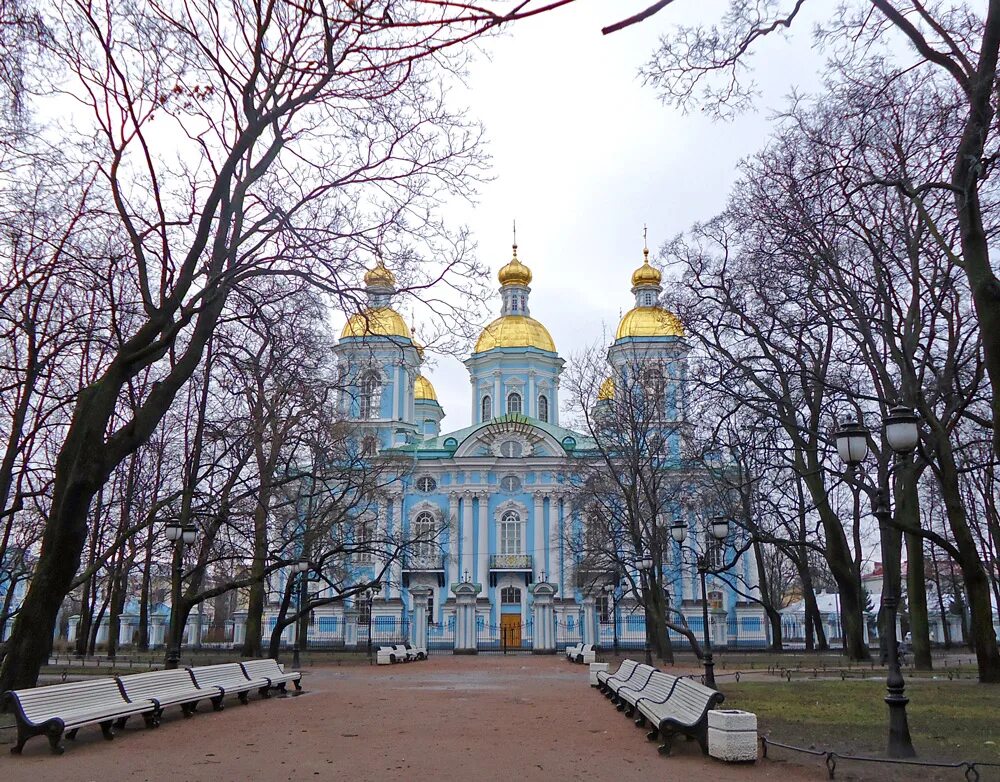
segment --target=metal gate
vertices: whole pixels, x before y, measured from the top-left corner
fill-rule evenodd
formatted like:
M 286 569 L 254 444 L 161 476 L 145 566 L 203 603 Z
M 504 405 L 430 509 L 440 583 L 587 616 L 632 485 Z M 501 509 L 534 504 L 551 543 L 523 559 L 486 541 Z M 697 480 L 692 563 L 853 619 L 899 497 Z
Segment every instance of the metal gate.
M 530 621 L 511 624 L 498 625 L 490 624 L 477 624 L 477 649 L 480 654 L 503 654 L 530 653 L 533 649 L 532 623 Z

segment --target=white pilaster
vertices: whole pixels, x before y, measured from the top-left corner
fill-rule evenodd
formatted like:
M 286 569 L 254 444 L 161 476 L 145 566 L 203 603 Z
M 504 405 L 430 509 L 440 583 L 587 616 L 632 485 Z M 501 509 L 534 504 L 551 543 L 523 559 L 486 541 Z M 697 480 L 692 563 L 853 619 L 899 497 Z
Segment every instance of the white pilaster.
M 493 407 L 493 416 L 498 417 L 506 414 L 506 403 L 501 396 L 501 379 L 499 371 L 494 371 L 494 378 Z
M 524 400 L 524 414 L 538 418 L 538 409 L 536 395 L 535 370 L 529 370 L 528 376 L 527 399 Z
M 561 546 L 561 527 L 563 507 L 563 501 L 561 496 L 553 496 L 553 505 L 550 509 L 549 520 L 550 535 L 549 558 L 549 571 L 546 579 L 557 586 L 559 594 L 566 595 L 562 579 Z
M 535 583 L 542 581 L 541 574 L 545 569 L 545 556 L 544 533 L 545 528 L 544 509 L 545 494 L 539 491 L 534 493 L 534 515 L 533 520 L 534 528 L 532 558 L 534 578 Z
M 448 524 L 449 528 L 449 553 L 447 569 L 447 583 L 449 587 L 460 580 L 459 567 L 459 551 L 460 521 L 458 515 L 459 498 L 457 493 L 453 492 L 449 494 Z
M 396 540 L 403 541 L 404 501 L 403 495 L 400 493 L 393 496 L 393 505 L 394 509 L 392 533 Z M 398 590 L 397 596 L 402 597 L 402 564 L 398 555 L 391 566 L 391 575 L 390 580 L 396 590 Z
M 459 580 L 463 580 L 467 570 L 470 580 L 474 575 L 474 552 L 472 492 L 467 492 L 462 495 L 462 562 Z
M 478 582 L 482 583 L 485 589 L 489 583 L 489 553 L 488 532 L 489 528 L 488 521 L 488 495 L 484 492 L 479 492 L 475 494 L 479 501 L 478 520 L 478 572 L 476 578 Z

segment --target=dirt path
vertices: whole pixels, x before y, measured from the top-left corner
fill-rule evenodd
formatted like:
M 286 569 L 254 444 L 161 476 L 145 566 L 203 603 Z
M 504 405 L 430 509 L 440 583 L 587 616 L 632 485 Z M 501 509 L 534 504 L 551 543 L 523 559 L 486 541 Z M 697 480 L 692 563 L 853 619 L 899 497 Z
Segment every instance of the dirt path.
M 587 669 L 556 657 L 457 657 L 438 654 L 426 662 L 386 667 L 333 667 L 308 670 L 304 696 L 251 701 L 246 707 L 231 699 L 222 713 L 203 710 L 187 721 L 171 708 L 158 730 L 145 730 L 137 719 L 112 744 L 102 740 L 98 728 L 84 728 L 62 757 L 50 756 L 45 738 L 31 739 L 21 757 L 0 757 L 0 780 L 107 782 L 122 780 L 240 780 L 441 780 L 525 782 L 532 780 L 688 780 L 823 779 L 822 770 L 766 761 L 753 766 L 729 766 L 701 756 L 696 744 L 678 740 L 673 757 L 661 757 L 640 731 L 587 684 Z

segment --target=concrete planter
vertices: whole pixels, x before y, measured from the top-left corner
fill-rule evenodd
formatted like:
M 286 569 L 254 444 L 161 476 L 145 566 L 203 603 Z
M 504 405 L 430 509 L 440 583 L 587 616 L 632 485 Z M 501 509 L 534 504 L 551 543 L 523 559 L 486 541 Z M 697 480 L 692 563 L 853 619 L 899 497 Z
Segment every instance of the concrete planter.
M 737 710 L 709 710 L 708 715 L 708 738 L 709 754 L 714 758 L 728 762 L 751 762 L 756 761 L 758 754 L 757 719 L 754 713 Z
M 597 678 L 597 674 L 602 671 L 606 672 L 609 668 L 609 663 L 601 663 L 591 662 L 589 666 L 589 679 L 590 685 L 596 687 L 599 683 Z

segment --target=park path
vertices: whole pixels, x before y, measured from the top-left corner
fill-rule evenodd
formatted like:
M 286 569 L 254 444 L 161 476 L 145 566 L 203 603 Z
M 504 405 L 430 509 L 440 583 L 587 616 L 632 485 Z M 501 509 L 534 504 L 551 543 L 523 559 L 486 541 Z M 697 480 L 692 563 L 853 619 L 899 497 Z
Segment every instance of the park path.
M 460 657 L 438 653 L 428 661 L 388 667 L 348 666 L 307 668 L 304 696 L 256 700 L 244 707 L 232 698 L 221 714 L 203 710 L 187 721 L 180 717 L 178 708 L 169 710 L 159 730 L 145 730 L 138 719 L 113 742 L 104 742 L 97 728 L 84 728 L 62 757 L 50 756 L 45 738 L 31 739 L 21 757 L 0 757 L 0 780 L 97 782 L 199 780 L 378 780 L 479 781 L 526 782 L 532 780 L 739 780 L 780 779 L 786 782 L 823 779 L 821 769 L 778 762 L 731 766 L 703 757 L 695 744 L 678 740 L 672 757 L 661 757 L 640 731 L 587 684 L 587 669 L 554 656 Z

